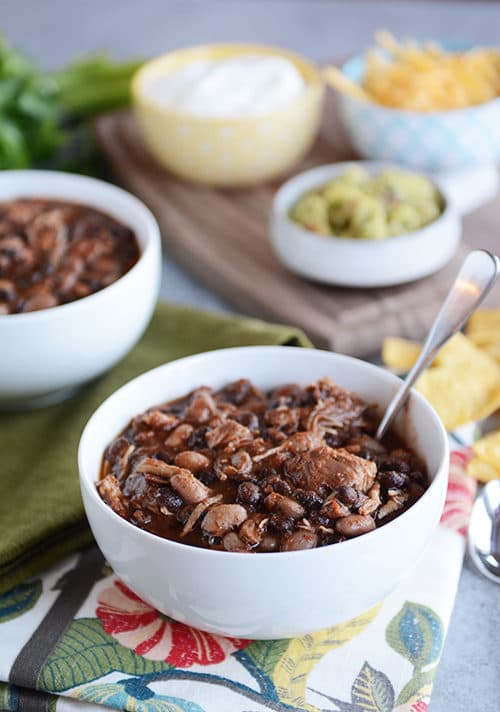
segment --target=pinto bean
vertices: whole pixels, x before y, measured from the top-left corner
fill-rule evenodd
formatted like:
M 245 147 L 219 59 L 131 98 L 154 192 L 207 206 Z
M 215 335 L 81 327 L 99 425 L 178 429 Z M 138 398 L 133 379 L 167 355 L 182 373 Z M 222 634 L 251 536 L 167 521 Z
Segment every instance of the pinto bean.
M 281 548 L 282 551 L 289 551 L 309 549 L 316 548 L 318 540 L 317 535 L 313 530 L 303 529 L 299 529 L 284 537 L 282 541 Z
M 174 415 L 170 413 L 164 413 L 157 409 L 145 413 L 137 422 L 138 425 L 144 425 L 155 430 L 166 430 L 168 431 L 179 424 L 179 419 Z
M 186 423 L 182 423 L 169 434 L 165 441 L 165 446 L 176 449 L 184 449 L 187 441 L 191 435 L 193 433 L 194 429 L 192 425 Z
M 373 518 L 369 515 L 351 514 L 349 516 L 336 520 L 335 527 L 338 532 L 343 535 L 350 538 L 355 537 L 373 530 L 376 526 Z
M 185 418 L 190 421 L 198 425 L 207 423 L 217 410 L 214 400 L 209 390 L 204 388 L 194 392 L 190 405 L 187 408 L 185 412 Z
M 319 512 L 324 515 L 331 519 L 336 519 L 347 516 L 351 513 L 347 506 L 339 501 L 334 497 L 327 499 Z
M 230 454 L 223 452 L 217 458 L 215 464 L 215 472 L 219 479 L 224 480 L 228 478 L 235 480 L 245 480 L 251 475 L 253 464 L 251 456 L 245 450 L 239 450 Z
M 257 505 L 262 497 L 262 493 L 258 485 L 252 482 L 242 482 L 238 487 L 237 493 L 237 497 L 238 501 L 244 505 L 248 505 L 253 507 Z
M 187 503 L 197 503 L 205 499 L 210 494 L 210 490 L 190 472 L 184 469 L 181 473 L 173 475 L 170 479 L 170 485 Z
M 57 306 L 60 303 L 56 296 L 50 293 L 41 292 L 43 293 L 36 294 L 28 298 L 24 303 L 23 311 L 28 312 L 36 311 Z
M 232 531 L 226 534 L 223 538 L 223 544 L 226 551 L 242 553 L 247 552 L 248 548 L 244 542 L 240 538 L 236 532 Z
M 239 535 L 243 541 L 251 546 L 255 546 L 259 544 L 264 536 L 267 519 L 266 515 L 260 514 L 253 514 L 248 517 L 239 528 Z
M 237 504 L 217 504 L 208 511 L 203 520 L 201 526 L 206 533 L 218 536 L 222 536 L 227 532 L 242 524 L 247 517 L 247 512 L 245 508 Z
M 74 258 L 72 259 L 66 259 L 59 272 L 57 283 L 58 283 L 58 291 L 64 294 L 70 293 L 72 291 L 79 280 L 84 268 L 84 262 L 79 258 Z
M 278 512 L 292 518 L 301 518 L 305 513 L 304 507 L 293 499 L 282 495 L 276 492 L 272 492 L 265 498 L 264 503 L 267 509 L 272 512 Z
M 207 456 L 201 453 L 194 451 L 186 450 L 176 455 L 175 460 L 175 464 L 181 467 L 189 470 L 195 473 L 205 470 L 210 466 L 211 462 Z
M 0 279 L 0 299 L 4 300 L 13 300 L 15 296 L 16 291 L 14 283 L 12 281 L 5 279 Z

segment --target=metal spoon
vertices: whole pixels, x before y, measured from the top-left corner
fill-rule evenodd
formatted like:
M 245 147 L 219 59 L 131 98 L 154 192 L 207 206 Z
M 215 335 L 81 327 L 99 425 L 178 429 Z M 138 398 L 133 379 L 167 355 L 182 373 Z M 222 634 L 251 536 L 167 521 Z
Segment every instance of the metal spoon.
M 485 485 L 475 501 L 471 515 L 468 533 L 468 548 L 471 559 L 479 571 L 488 578 L 500 584 L 500 480 L 492 480 Z
M 405 403 L 409 396 L 411 388 L 421 374 L 432 362 L 440 348 L 461 328 L 484 299 L 494 284 L 498 274 L 500 263 L 499 258 L 485 250 L 477 250 L 469 253 L 465 259 L 455 281 L 450 290 L 431 328 L 419 357 L 399 389 L 389 404 L 377 430 L 376 438 L 381 439 L 387 431 L 390 425 Z

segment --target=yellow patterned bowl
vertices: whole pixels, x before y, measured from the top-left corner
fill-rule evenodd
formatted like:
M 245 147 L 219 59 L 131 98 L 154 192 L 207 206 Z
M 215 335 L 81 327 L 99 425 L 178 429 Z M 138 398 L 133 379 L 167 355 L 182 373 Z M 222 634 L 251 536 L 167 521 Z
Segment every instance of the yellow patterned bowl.
M 184 49 L 168 53 L 146 63 L 135 76 L 132 85 L 133 104 L 137 121 L 146 144 L 159 163 L 182 178 L 211 185 L 224 186 L 242 186 L 273 178 L 286 171 L 307 152 L 315 137 L 320 122 L 324 89 L 318 69 L 306 59 L 284 50 L 249 44 L 217 44 Z M 162 106 L 149 97 L 147 89 L 154 79 L 193 61 L 223 59 L 246 54 L 277 55 L 292 62 L 304 78 L 306 85 L 302 93 L 286 107 L 265 114 L 246 117 L 205 117 Z

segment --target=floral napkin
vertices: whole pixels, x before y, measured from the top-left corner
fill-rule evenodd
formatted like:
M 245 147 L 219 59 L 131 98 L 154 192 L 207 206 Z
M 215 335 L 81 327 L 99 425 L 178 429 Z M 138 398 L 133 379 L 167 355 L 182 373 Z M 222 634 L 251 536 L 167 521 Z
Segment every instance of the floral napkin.
M 92 712 L 106 707 L 133 712 L 335 712 L 426 712 L 453 605 L 464 552 L 464 539 L 476 484 L 464 472 L 471 450 L 463 446 L 452 452 L 448 494 L 442 520 L 427 550 L 410 575 L 389 598 L 353 620 L 294 640 L 256 641 L 219 637 L 190 628 L 167 618 L 142 601 L 111 572 L 96 547 L 70 557 L 41 577 L 20 585 L 0 598 L 0 709 L 24 712 Z

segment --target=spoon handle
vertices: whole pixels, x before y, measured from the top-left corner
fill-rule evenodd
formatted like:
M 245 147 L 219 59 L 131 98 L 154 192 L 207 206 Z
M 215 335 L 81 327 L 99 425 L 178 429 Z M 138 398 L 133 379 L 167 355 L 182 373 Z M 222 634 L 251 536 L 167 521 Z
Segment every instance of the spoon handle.
M 469 253 L 465 259 L 459 272 L 443 304 L 434 321 L 419 357 L 399 389 L 391 401 L 379 425 L 376 435 L 377 439 L 382 438 L 408 398 L 410 390 L 420 375 L 432 361 L 442 346 L 461 328 L 484 299 L 494 284 L 497 276 L 500 264 L 498 257 L 485 250 L 477 250 Z

